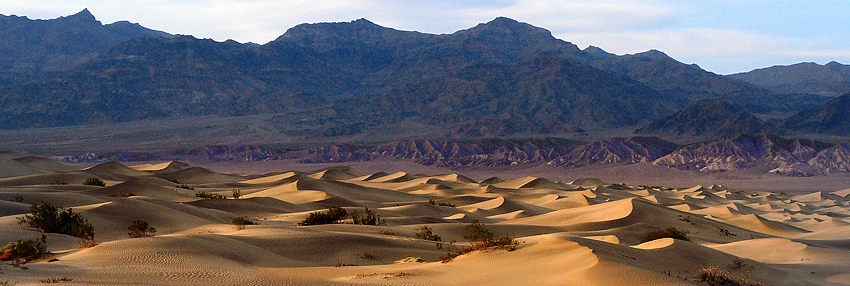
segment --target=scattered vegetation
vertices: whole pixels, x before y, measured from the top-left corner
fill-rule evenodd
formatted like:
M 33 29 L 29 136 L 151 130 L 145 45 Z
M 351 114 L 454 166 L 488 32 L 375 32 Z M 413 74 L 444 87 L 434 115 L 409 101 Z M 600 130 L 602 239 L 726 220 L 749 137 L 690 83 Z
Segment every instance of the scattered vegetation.
M 364 252 L 361 257 L 362 259 L 373 260 L 377 259 L 377 256 L 373 254 L 368 252 Z
M 89 177 L 81 184 L 86 185 L 98 186 L 102 187 L 106 185 L 101 179 L 94 177 Z
M 467 248 L 461 249 L 455 252 L 449 252 L 447 255 L 440 258 L 443 263 L 449 262 L 458 256 L 477 250 L 483 250 L 491 248 L 498 249 L 502 249 L 508 251 L 513 251 L 518 247 L 519 241 L 507 236 L 496 239 L 494 234 L 486 228 L 486 226 L 476 220 L 473 220 L 470 225 L 465 226 L 466 234 L 463 235 L 463 239 L 470 242 L 471 246 Z
M 712 266 L 704 268 L 700 270 L 697 278 L 701 283 L 712 286 L 750 286 L 761 285 L 749 282 L 742 279 L 741 280 L 737 280 L 731 277 L 722 270 Z
M 322 212 L 318 211 L 310 213 L 304 220 L 297 224 L 303 226 L 309 225 L 313 225 L 330 224 L 338 223 L 342 220 L 347 216 L 346 210 L 340 207 L 330 207 L 327 212 Z
M 233 189 L 235 190 L 232 190 L 232 195 L 233 199 L 239 199 L 242 195 L 241 190 L 237 189 Z
M 437 204 L 440 206 L 454 207 L 456 206 L 452 204 L 449 202 L 446 202 L 442 203 Z
M 379 233 L 383 235 L 394 235 L 396 234 L 392 231 L 385 230 L 381 230 Z
M 72 279 L 66 276 L 59 278 L 45 278 L 40 280 L 41 283 L 51 283 L 68 282 L 72 281 Z
M 93 246 L 94 237 L 93 226 L 84 218 L 80 214 L 76 213 L 71 209 L 66 209 L 50 203 L 43 202 L 39 205 L 33 203 L 30 208 L 31 214 L 18 218 L 18 223 L 26 225 L 30 227 L 46 233 L 56 233 L 74 236 L 80 239 L 82 246 L 87 247 Z
M 231 222 L 236 226 L 237 230 L 241 230 L 245 229 L 247 225 L 254 225 L 255 223 L 245 217 L 238 217 L 234 219 Z
M 126 192 L 128 193 L 123 193 L 109 194 L 108 197 L 118 197 L 125 198 L 137 195 L 131 192 Z
M 198 197 L 205 199 L 225 199 L 227 198 L 223 195 L 212 193 L 203 191 L 199 191 L 195 193 L 195 196 Z
M 719 227 L 715 226 L 719 231 L 721 235 L 726 236 L 737 236 L 737 233 L 730 232 L 729 230 Z
M 4 261 L 21 259 L 28 261 L 40 258 L 47 253 L 46 246 L 46 235 L 42 235 L 40 239 L 30 240 L 19 240 L 16 242 L 11 242 L 0 249 L 0 260 Z
M 686 241 L 690 241 L 690 239 L 685 235 L 689 232 L 686 230 L 680 230 L 673 227 L 668 227 L 668 228 L 661 230 L 654 231 L 647 233 L 643 235 L 640 243 L 643 243 L 658 239 L 665 238 L 671 238 Z
M 23 196 L 19 195 L 14 195 L 13 197 L 13 201 L 16 202 L 20 203 L 23 202 L 24 199 Z
M 378 225 L 376 226 L 386 225 L 386 221 L 372 211 L 370 209 L 366 208 L 362 216 L 356 210 L 351 214 L 352 220 L 354 224 L 367 225 Z
M 177 187 L 184 189 L 191 190 L 195 190 L 195 188 L 190 186 L 186 184 L 179 184 Z
M 158 231 L 153 227 L 149 226 L 148 222 L 141 220 L 136 220 L 127 228 L 131 231 L 128 234 L 129 237 L 134 238 L 145 237 L 149 237 L 153 236 Z
M 436 242 L 442 241 L 441 237 L 438 235 L 434 234 L 432 229 L 428 226 L 420 226 L 415 229 L 415 234 L 414 232 L 415 237 L 426 240 L 433 241 L 438 241 Z
M 58 179 L 51 182 L 51 184 L 56 185 L 68 185 L 68 182 L 60 179 Z
M 732 263 L 731 267 L 730 268 L 734 270 L 737 270 L 743 268 L 744 265 L 745 267 L 745 260 L 742 258 L 736 258 Z

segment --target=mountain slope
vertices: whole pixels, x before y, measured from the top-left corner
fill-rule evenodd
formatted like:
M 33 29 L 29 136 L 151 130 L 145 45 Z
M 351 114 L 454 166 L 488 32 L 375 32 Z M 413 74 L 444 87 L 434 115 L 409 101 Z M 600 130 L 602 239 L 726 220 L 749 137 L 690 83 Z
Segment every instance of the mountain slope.
M 757 118 L 751 114 L 721 100 L 703 99 L 676 113 L 653 122 L 646 126 L 635 130 L 636 134 L 672 135 L 696 138 L 712 138 L 742 134 L 757 134 L 772 133 L 777 131 L 776 127 Z
M 51 20 L 32 20 L 25 17 L 0 15 L 0 65 L 0 87 L 10 85 L 19 80 L 29 78 L 49 71 L 67 71 L 97 57 L 102 53 L 122 42 L 137 38 L 148 37 L 171 37 L 166 33 L 157 31 L 124 21 L 103 25 L 86 9 L 76 14 Z
M 789 129 L 804 132 L 826 134 L 845 136 L 850 136 L 850 93 L 838 97 L 832 98 L 822 105 L 818 107 L 802 111 L 784 121 L 783 126 Z
M 801 63 L 785 66 L 776 66 L 754 70 L 749 72 L 741 73 L 730 75 L 730 77 L 738 79 L 760 86 L 764 87 L 778 93 L 807 93 L 833 97 L 850 92 L 850 66 L 841 64 L 833 61 L 824 65 L 820 65 L 812 62 Z
M 829 144 L 817 141 L 805 139 L 787 139 L 771 135 L 740 135 L 688 145 L 678 149 L 667 155 L 656 160 L 653 164 L 681 169 L 698 170 L 708 172 L 722 171 L 749 168 L 763 168 L 767 170 L 783 165 L 789 165 L 797 163 L 804 163 L 815 157 L 819 152 L 829 147 Z

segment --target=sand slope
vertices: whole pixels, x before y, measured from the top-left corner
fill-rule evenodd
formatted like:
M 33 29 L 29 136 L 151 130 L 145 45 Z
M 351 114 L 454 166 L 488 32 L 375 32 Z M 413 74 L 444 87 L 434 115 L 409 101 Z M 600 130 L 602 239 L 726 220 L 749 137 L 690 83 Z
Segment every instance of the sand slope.
M 55 262 L 35 261 L 26 264 L 27 270 L 0 264 L 0 281 L 36 285 L 42 277 L 70 277 L 76 285 L 564 285 L 699 285 L 699 270 L 712 266 L 737 280 L 764 285 L 846 285 L 850 274 L 850 198 L 848 189 L 788 196 L 767 192 L 741 192 L 717 185 L 670 188 L 609 184 L 597 179 L 577 179 L 568 184 L 532 176 L 509 180 L 493 177 L 479 182 L 457 174 L 415 175 L 395 170 L 364 175 L 351 168 L 336 166 L 313 171 L 282 170 L 260 175 L 227 174 L 178 162 L 128 166 L 113 161 L 89 167 L 71 165 L 12 152 L 0 153 L 0 244 L 39 237 L 41 233 L 16 223 L 18 217 L 28 213 L 30 204 L 45 201 L 69 207 L 84 216 L 94 227 L 97 246 L 79 250 L 76 238 L 59 234 L 48 234 L 48 247 Z M 464 238 L 472 221 L 483 222 L 496 238 L 508 235 L 522 242 L 515 251 L 485 250 L 462 255 L 447 263 L 438 262 L 446 253 L 468 245 Z M 332 206 L 344 207 L 349 213 L 372 210 L 387 223 L 379 226 L 346 224 L 299 226 L 295 225 L 309 215 Z M 127 227 L 135 220 L 144 220 L 158 230 L 155 237 L 129 238 Z M 671 227 L 687 232 L 688 241 L 665 238 L 643 241 L 645 234 Z M 442 244 L 415 237 L 415 230 L 426 225 L 442 238 Z M 83 186 L 82 181 L 92 176 L 107 180 L 107 187 Z M 243 216 L 256 223 L 239 230 L 230 221 Z M 226 195 L 228 199 L 202 199 L 195 196 L 198 191 Z M 243 191 L 240 200 L 229 196 L 235 188 Z

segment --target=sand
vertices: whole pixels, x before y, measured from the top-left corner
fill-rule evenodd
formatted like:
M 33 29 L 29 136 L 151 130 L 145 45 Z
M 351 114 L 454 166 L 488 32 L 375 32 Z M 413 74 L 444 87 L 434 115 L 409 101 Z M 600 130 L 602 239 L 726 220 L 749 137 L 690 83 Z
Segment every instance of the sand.
M 96 246 L 81 249 L 76 238 L 60 234 L 47 234 L 48 256 L 16 267 L 9 261 L 0 264 L 0 281 L 20 285 L 40 284 L 42 279 L 68 277 L 72 285 L 702 285 L 698 273 L 711 267 L 745 285 L 850 285 L 850 192 L 847 186 L 813 192 L 785 194 L 715 185 L 705 181 L 702 185 L 617 184 L 582 173 L 568 181 L 546 178 L 546 174 L 499 177 L 393 169 L 363 171 L 342 166 L 318 166 L 314 169 L 277 169 L 260 174 L 224 173 L 212 167 L 170 162 L 126 166 L 115 161 L 92 166 L 78 166 L 11 152 L 0 153 L 0 244 L 39 237 L 39 232 L 16 223 L 18 218 L 28 213 L 30 204 L 44 201 L 59 204 L 81 214 L 95 227 Z M 515 250 L 486 249 L 461 255 L 446 264 L 439 260 L 448 252 L 466 247 L 467 226 L 474 221 L 482 222 L 497 237 L 508 236 L 520 242 Z M 343 207 L 350 213 L 371 210 L 387 223 L 383 225 L 354 225 L 350 217 L 340 224 L 309 226 L 296 225 L 310 214 L 333 206 Z M 154 237 L 129 238 L 127 227 L 135 220 L 144 220 L 157 229 Z M 686 231 L 689 241 L 666 238 L 642 241 L 645 234 L 671 227 Z M 428 226 L 443 239 L 441 244 L 415 237 L 416 228 Z M 80 184 L 91 176 L 107 181 L 105 188 Z M 244 216 L 257 224 L 238 229 L 231 221 Z M 224 195 L 227 199 L 202 199 L 195 196 L 198 191 Z M 232 198 L 233 190 L 241 190 L 240 199 Z

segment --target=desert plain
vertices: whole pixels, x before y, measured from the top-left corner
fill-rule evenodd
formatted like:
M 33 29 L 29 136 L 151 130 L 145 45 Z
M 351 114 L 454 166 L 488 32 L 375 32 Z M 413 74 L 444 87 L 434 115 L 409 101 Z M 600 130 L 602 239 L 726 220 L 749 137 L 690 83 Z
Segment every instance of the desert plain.
M 94 165 L 77 165 L 15 152 L 1 152 L 0 157 L 0 244 L 41 237 L 42 233 L 17 222 L 30 212 L 31 204 L 52 203 L 81 214 L 93 225 L 95 246 L 81 247 L 77 237 L 47 233 L 47 256 L 20 264 L 9 260 L 0 264 L 0 283 L 11 285 L 40 285 L 46 281 L 74 285 L 850 285 L 850 190 L 839 185 L 813 186 L 802 192 L 766 191 L 771 187 L 735 188 L 719 184 L 688 185 L 660 177 L 656 185 L 647 173 L 633 181 L 614 182 L 592 177 L 593 170 L 547 179 L 545 169 L 532 169 L 490 177 L 482 170 L 465 172 L 474 176 L 436 170 L 401 170 L 405 165 L 366 166 L 316 165 L 283 166 L 224 163 L 202 166 L 180 162 L 106 163 Z M 444 263 L 448 252 L 459 252 L 472 243 L 464 237 L 476 221 L 497 237 L 509 237 L 518 243 L 513 250 L 490 248 L 463 253 Z M 349 214 L 371 211 L 380 218 L 378 225 L 353 224 L 351 215 L 334 224 L 298 225 L 315 212 L 327 212 L 330 207 L 342 207 Z M 128 226 L 141 219 L 158 230 L 152 237 L 129 237 Z M 647 234 L 672 228 L 684 232 L 688 241 L 666 237 L 647 240 Z M 416 235 L 425 225 L 442 238 L 436 242 Z M 238 227 L 232 219 L 243 217 L 255 224 Z M 83 185 L 88 178 L 99 178 L 106 186 Z M 219 194 L 225 198 L 204 199 L 196 193 Z M 723 278 L 705 281 L 707 273 Z M 232 197 L 234 189 L 242 193 L 238 199 Z

